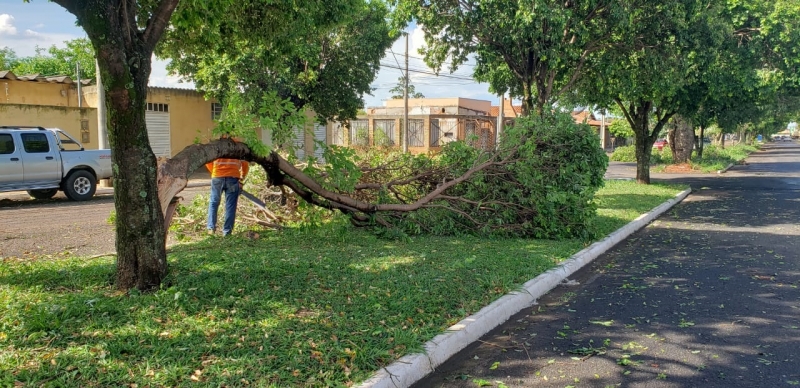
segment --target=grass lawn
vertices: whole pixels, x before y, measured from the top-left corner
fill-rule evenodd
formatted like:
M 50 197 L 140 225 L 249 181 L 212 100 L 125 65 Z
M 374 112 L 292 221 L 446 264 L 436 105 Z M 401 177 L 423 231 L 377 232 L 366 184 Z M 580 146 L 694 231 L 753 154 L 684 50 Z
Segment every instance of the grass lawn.
M 5 261 L 0 264 L 0 386 L 193 386 L 347 386 L 365 380 L 372 372 L 405 354 L 420 350 L 423 343 L 448 327 L 582 249 L 586 242 L 460 237 L 415 237 L 408 241 L 383 240 L 339 221 L 316 228 L 262 233 L 259 239 L 213 238 L 171 250 L 169 277 L 163 289 L 152 294 L 118 293 L 111 286 L 114 270 L 112 258 L 21 261 Z M 598 194 L 597 228 L 604 236 L 675 195 L 682 187 L 657 185 L 645 186 L 623 181 L 610 181 Z
M 714 145 L 706 145 L 704 148 L 703 157 L 699 158 L 694 155 L 688 163 L 689 167 L 697 172 L 710 173 L 714 173 L 725 168 L 731 163 L 735 164 L 740 162 L 747 158 L 751 153 L 757 151 L 761 145 L 749 145 L 741 143 L 734 145 L 729 145 L 724 148 Z M 661 151 L 653 150 L 651 158 L 651 169 L 656 172 L 664 172 L 668 165 L 673 165 L 673 160 L 671 152 L 669 148 L 665 148 Z M 619 147 L 611 157 L 611 161 L 636 162 L 633 146 Z

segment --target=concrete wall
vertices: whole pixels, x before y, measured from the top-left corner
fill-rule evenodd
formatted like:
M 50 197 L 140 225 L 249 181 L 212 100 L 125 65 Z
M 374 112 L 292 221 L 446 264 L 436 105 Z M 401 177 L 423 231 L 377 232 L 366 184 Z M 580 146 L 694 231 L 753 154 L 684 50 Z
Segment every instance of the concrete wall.
M 97 128 L 97 110 L 93 108 L 85 108 L 12 104 L 0 104 L 0 125 L 40 126 L 50 128 L 57 127 L 68 133 L 83 144 L 86 149 L 98 149 Z M 84 121 L 85 128 L 88 132 L 89 141 L 85 142 L 81 132 L 82 121 Z
M 481 112 L 489 113 L 491 109 L 491 101 L 462 98 L 419 98 L 417 99 L 409 99 L 409 108 L 418 107 L 459 107 Z M 404 108 L 404 99 L 390 99 L 385 101 L 385 108 Z
M 70 84 L 0 79 L 0 104 L 16 104 L 73 107 L 78 107 L 77 88 L 77 84 Z
M 169 88 L 154 88 L 149 88 L 146 102 L 168 104 L 170 117 L 170 151 L 173 156 L 189 145 L 194 144 L 196 139 L 203 143 L 209 140 L 213 129 L 216 125 L 211 117 L 211 107 L 214 100 L 206 100 L 201 93 L 192 90 Z M 96 86 L 83 87 L 83 94 L 85 103 L 94 106 L 98 105 L 97 91 Z

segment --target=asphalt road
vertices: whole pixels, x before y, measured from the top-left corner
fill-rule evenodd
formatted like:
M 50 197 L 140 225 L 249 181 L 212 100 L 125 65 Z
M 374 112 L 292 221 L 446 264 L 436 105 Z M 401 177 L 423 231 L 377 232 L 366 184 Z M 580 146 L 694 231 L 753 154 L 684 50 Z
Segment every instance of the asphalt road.
M 787 143 L 770 145 L 724 175 L 653 175 L 654 180 L 689 182 L 696 192 L 645 229 L 630 237 L 570 278 L 578 284 L 562 285 L 454 357 L 416 387 L 475 387 L 485 383 L 497 387 L 595 387 L 788 387 L 800 385 L 800 196 L 800 145 Z M 626 177 L 621 165 L 615 173 Z
M 114 207 L 113 188 L 98 188 L 96 195 L 91 200 L 83 202 L 75 202 L 68 200 L 61 191 L 51 200 L 36 200 L 31 198 L 24 192 L 0 193 L 0 258 L 28 258 L 65 255 L 86 256 L 115 252 L 115 236 L 113 226 L 107 221 Z M 190 201 L 196 194 L 208 191 L 208 186 L 188 187 L 180 195 L 184 198 L 184 202 Z M 196 186 L 203 182 L 196 182 L 191 185 Z

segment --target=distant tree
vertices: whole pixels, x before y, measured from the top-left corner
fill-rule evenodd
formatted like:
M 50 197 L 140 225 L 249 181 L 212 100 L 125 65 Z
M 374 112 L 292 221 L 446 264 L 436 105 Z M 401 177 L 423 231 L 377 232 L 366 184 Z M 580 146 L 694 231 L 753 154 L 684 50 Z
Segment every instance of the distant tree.
M 404 99 L 405 76 L 398 77 L 398 83 L 389 91 L 392 95 L 391 96 L 392 99 Z M 409 82 L 408 87 L 408 98 L 424 98 L 425 96 L 421 93 L 415 91 L 415 86 Z
M 670 119 L 677 113 L 690 97 L 682 91 L 697 79 L 700 71 L 705 67 L 711 53 L 717 50 L 726 35 L 731 36 L 731 31 L 718 24 L 719 5 L 698 0 L 679 0 L 666 3 L 656 2 L 643 2 L 632 15 L 633 29 L 623 32 L 617 44 L 591 59 L 589 74 L 580 85 L 580 94 L 590 103 L 602 106 L 616 104 L 635 135 L 635 148 L 637 163 L 636 182 L 650 184 L 650 158 L 652 146 Z
M 36 53 L 34 56 L 17 58 L 12 69 L 14 73 L 19 75 L 26 74 L 40 74 L 45 76 L 62 75 L 67 75 L 76 79 L 76 64 L 80 64 L 80 79 L 94 79 L 96 74 L 95 56 L 94 49 L 87 38 L 80 38 L 64 42 L 66 47 L 62 48 L 52 45 L 48 50 L 37 46 L 35 49 Z
M 521 99 L 524 115 L 533 112 L 541 115 L 547 107 L 574 88 L 575 84 L 585 73 L 590 56 L 611 46 L 621 31 L 628 29 L 633 1 L 602 0 L 564 1 L 538 0 L 428 0 L 394 0 L 396 4 L 395 19 L 399 27 L 414 19 L 425 33 L 427 47 L 424 51 L 426 62 L 436 70 L 449 63 L 452 72 L 474 54 L 477 62 L 474 74 L 477 80 L 489 83 L 491 92 L 499 93 L 509 91 L 513 97 Z
M 17 61 L 16 53 L 11 48 L 7 47 L 2 47 L 4 48 L 0 48 L 0 70 L 10 70 L 16 65 Z
M 623 119 L 616 119 L 608 125 L 608 129 L 611 134 L 618 138 L 625 139 L 634 137 L 634 133 L 630 125 L 627 120 Z

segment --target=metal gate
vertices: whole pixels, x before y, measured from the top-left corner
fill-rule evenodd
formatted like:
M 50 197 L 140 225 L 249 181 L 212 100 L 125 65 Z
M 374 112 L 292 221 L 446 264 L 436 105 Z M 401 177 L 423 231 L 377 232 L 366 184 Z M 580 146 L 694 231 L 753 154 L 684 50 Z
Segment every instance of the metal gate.
M 424 120 L 418 119 L 409 119 L 408 134 L 408 145 L 412 147 L 424 147 Z

